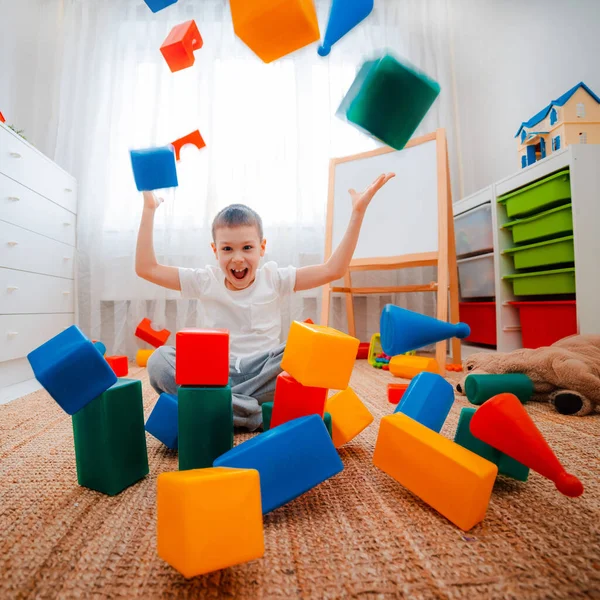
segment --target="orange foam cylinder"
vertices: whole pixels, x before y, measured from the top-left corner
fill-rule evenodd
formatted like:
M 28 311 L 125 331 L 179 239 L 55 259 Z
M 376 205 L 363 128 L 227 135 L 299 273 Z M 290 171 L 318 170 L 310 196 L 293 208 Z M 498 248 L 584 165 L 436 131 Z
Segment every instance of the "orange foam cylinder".
M 202 47 L 203 41 L 196 24 L 194 20 L 190 20 L 174 27 L 165 40 L 160 48 L 160 50 L 171 71 L 175 72 L 192 66 L 195 62 L 194 51 Z
M 148 360 L 153 353 L 155 349 L 139 349 L 136 354 L 136 362 L 138 366 L 142 367 L 146 367 Z
M 382 418 L 373 458 L 373 463 L 457 526 L 466 531 L 482 521 L 485 515 L 498 469 L 496 465 L 439 434 L 402 413 L 396 413 Z
M 176 140 L 171 144 L 174 148 L 176 157 L 176 161 L 180 161 L 180 154 L 182 147 L 188 144 L 195 145 L 199 150 L 206 146 L 206 144 L 203 139 L 198 129 L 188 134 Z
M 436 360 L 431 358 L 407 355 L 396 355 L 390 361 L 389 366 L 389 370 L 394 376 L 406 379 L 411 379 L 423 371 L 439 374 L 439 368 Z
M 509 456 L 554 482 L 558 490 L 566 496 L 579 497 L 585 489 L 579 479 L 565 470 L 517 397 L 513 394 L 503 393 L 492 398 L 479 407 L 471 419 L 470 428 L 472 435 Z

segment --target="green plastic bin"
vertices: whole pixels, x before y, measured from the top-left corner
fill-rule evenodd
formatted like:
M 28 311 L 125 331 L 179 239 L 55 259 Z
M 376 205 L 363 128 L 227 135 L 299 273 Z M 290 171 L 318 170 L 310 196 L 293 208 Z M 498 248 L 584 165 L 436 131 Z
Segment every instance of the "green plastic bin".
M 569 169 L 558 172 L 524 187 L 499 197 L 498 202 L 504 204 L 509 218 L 525 216 L 560 205 L 570 202 L 571 194 Z
M 510 230 L 515 244 L 540 240 L 564 236 L 573 233 L 572 204 L 567 204 L 543 212 L 530 217 L 509 222 L 503 225 L 502 228 Z
M 575 259 L 574 254 L 574 247 L 573 236 L 569 236 L 505 250 L 504 254 L 512 255 L 514 262 L 515 269 L 526 269 L 563 264 L 574 264 Z
M 513 286 L 513 291 L 516 296 L 531 296 L 542 295 L 571 294 L 575 294 L 575 268 L 566 268 L 561 269 L 503 276 L 503 279 L 510 281 Z

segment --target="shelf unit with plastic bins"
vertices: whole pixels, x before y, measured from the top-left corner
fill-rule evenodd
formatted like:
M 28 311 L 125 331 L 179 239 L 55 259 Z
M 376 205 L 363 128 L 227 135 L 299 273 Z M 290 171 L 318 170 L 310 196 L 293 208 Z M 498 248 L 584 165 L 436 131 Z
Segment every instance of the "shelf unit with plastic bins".
M 509 351 L 523 347 L 519 308 L 514 302 L 536 300 L 531 296 L 515 296 L 512 281 L 504 276 L 517 274 L 512 255 L 504 252 L 515 247 L 511 230 L 503 227 L 506 223 L 514 221 L 515 217 L 508 217 L 505 206 L 497 201 L 501 197 L 565 170 L 569 170 L 571 193 L 571 205 L 573 217 L 573 235 L 575 266 L 575 289 L 577 304 L 577 329 L 579 333 L 600 333 L 600 313 L 596 308 L 600 294 L 600 281 L 598 261 L 600 254 L 600 160 L 600 145 L 583 145 L 572 145 L 493 185 L 494 194 L 493 211 L 495 215 L 494 245 L 497 336 L 497 347 L 499 351 Z M 539 207 L 542 211 L 551 207 Z

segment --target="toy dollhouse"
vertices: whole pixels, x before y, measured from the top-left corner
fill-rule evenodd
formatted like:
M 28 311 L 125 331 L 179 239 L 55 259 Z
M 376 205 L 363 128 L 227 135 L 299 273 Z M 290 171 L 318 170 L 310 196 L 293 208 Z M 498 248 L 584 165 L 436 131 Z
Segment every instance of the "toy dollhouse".
M 572 144 L 600 144 L 600 98 L 585 83 L 581 82 L 553 101 L 529 120 L 522 123 L 515 137 L 518 138 L 518 151 L 522 168 L 533 164 L 553 152 Z

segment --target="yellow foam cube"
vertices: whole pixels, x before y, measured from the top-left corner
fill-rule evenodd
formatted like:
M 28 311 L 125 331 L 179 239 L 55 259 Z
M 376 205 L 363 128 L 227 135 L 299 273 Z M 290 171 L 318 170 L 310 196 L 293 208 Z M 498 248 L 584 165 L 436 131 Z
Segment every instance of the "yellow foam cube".
M 396 413 L 382 418 L 373 458 L 373 463 L 400 483 L 461 529 L 469 530 L 484 518 L 498 469 L 496 465 L 448 439 L 401 413 Z
M 138 366 L 142 367 L 146 367 L 149 358 L 153 353 L 156 349 L 139 349 L 136 354 L 136 362 Z
M 374 417 L 356 394 L 351 388 L 339 392 L 328 398 L 325 407 L 325 412 L 330 413 L 332 421 L 332 439 L 335 447 L 339 448 L 354 438 L 370 424 L 374 419 Z
M 281 364 L 281 368 L 304 386 L 308 386 L 343 390 L 347 388 L 354 365 L 359 344 L 359 340 L 344 333 L 329 327 L 294 321 L 291 326 Z
M 162 473 L 157 478 L 157 537 L 158 555 L 187 578 L 206 573 L 262 557 L 264 553 L 264 539 L 259 474 L 257 470 L 217 467 Z
M 436 360 L 433 358 L 405 355 L 398 355 L 391 358 L 389 365 L 389 370 L 394 376 L 407 379 L 411 379 L 422 372 L 429 372 L 439 374 L 439 368 Z
M 237 36 L 260 58 L 267 64 L 320 39 L 320 33 L 314 0 L 230 0 L 230 5 L 234 30 Z

